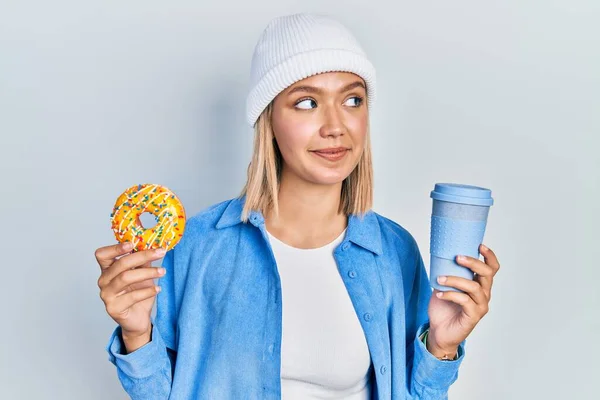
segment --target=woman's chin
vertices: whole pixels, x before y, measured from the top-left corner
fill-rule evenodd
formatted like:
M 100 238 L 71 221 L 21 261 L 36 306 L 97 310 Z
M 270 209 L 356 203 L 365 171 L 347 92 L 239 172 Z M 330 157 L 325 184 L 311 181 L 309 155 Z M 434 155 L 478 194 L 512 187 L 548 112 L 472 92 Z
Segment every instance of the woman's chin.
M 322 173 L 316 172 L 312 175 L 311 181 L 317 184 L 324 185 L 333 185 L 341 183 L 350 175 L 342 172 L 336 173 L 332 173 L 335 172 L 330 170 Z

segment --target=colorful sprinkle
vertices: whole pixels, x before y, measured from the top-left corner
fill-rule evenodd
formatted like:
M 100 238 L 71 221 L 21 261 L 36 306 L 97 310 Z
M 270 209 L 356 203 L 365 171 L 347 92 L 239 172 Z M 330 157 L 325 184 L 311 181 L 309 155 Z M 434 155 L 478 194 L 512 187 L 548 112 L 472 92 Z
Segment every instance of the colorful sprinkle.
M 134 245 L 134 251 L 138 251 L 151 248 L 166 247 L 168 251 L 177 244 L 183 235 L 179 231 L 185 228 L 185 210 L 177 197 L 170 190 L 163 186 L 148 184 L 138 184 L 125 191 L 118 199 L 111 214 L 111 227 L 118 241 L 132 241 Z M 140 224 L 139 217 L 146 212 L 152 213 L 157 224 L 151 229 L 146 229 Z

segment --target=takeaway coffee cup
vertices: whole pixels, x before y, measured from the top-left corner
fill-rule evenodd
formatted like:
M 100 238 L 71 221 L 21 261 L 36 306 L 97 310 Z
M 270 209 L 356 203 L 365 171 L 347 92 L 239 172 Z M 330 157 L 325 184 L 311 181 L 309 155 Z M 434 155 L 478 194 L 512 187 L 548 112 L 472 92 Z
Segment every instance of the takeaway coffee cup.
M 462 291 L 452 287 L 440 285 L 437 281 L 438 276 L 456 276 L 472 280 L 475 275 L 471 270 L 456 263 L 456 255 L 465 255 L 480 259 L 479 246 L 483 241 L 489 210 L 493 202 L 490 190 L 482 187 L 461 184 L 447 183 L 437 183 L 430 196 L 433 200 L 430 236 L 430 287 L 443 291 Z

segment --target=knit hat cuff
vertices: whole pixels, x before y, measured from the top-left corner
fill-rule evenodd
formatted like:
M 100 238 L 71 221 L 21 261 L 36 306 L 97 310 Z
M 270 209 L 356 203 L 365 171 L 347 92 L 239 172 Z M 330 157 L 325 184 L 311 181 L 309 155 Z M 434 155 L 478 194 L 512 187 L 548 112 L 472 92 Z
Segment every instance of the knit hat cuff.
M 375 98 L 375 68 L 367 58 L 361 54 L 352 51 L 341 49 L 319 49 L 300 53 L 286 59 L 268 71 L 259 81 L 248 95 L 246 106 L 247 121 L 252 127 L 262 112 L 277 95 L 292 84 L 307 77 L 321 73 L 338 71 L 354 73 L 364 79 L 367 87 L 367 98 L 369 109 L 372 108 Z

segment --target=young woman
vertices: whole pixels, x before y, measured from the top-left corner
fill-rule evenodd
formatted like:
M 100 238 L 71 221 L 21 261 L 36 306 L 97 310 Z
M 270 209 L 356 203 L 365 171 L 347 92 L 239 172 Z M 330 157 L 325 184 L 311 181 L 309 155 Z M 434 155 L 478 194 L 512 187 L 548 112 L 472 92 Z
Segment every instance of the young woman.
M 252 87 L 247 100 L 247 120 L 255 129 L 254 153 L 248 170 L 248 180 L 240 196 L 211 206 L 188 220 L 182 240 L 171 252 L 147 251 L 132 253 L 130 243 L 99 248 L 95 253 L 102 272 L 98 282 L 107 312 L 118 324 L 108 344 L 109 360 L 116 365 L 119 379 L 132 399 L 307 399 L 315 398 L 358 399 L 446 399 L 449 386 L 456 380 L 464 354 L 465 339 L 488 310 L 493 278 L 500 266 L 493 252 L 481 245 L 485 262 L 472 258 L 456 261 L 476 273 L 474 281 L 448 276 L 443 284 L 465 291 L 437 292 L 442 297 L 433 296 L 417 243 L 405 228 L 371 210 L 373 183 L 368 113 L 375 97 L 375 70 L 354 38 L 338 21 L 322 15 L 298 14 L 273 19 L 259 39 L 252 61 Z M 153 278 L 160 278 L 156 318 L 150 316 L 156 293 Z M 153 268 L 150 263 L 164 256 L 162 268 Z

